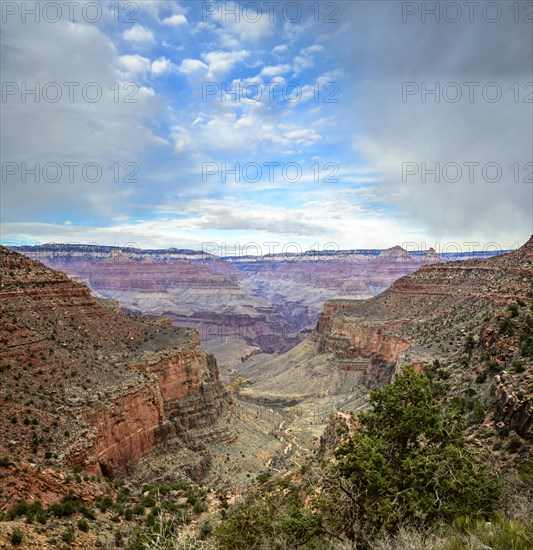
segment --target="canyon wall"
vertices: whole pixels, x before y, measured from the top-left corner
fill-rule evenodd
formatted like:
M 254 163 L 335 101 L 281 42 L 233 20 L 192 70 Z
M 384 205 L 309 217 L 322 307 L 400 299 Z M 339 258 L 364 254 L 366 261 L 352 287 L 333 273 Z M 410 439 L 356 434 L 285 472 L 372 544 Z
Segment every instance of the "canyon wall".
M 51 464 L 81 465 L 89 471 L 112 476 L 123 472 L 155 446 L 176 437 L 193 436 L 196 429 L 206 439 L 212 431 L 219 439 L 225 432 L 217 425 L 231 405 L 230 398 L 221 384 L 215 359 L 203 349 L 197 331 L 174 327 L 168 319 L 147 318 L 118 312 L 116 303 L 94 297 L 88 288 L 41 264 L 0 247 L 0 371 L 2 375 L 0 398 L 3 404 L 0 419 L 0 452 L 17 460 L 30 460 L 44 467 Z
M 423 265 L 443 262 L 444 258 L 433 251 L 410 253 L 399 247 L 384 250 L 332 251 L 221 258 L 206 253 L 175 249 L 149 250 L 88 245 L 58 245 L 16 248 L 21 252 L 55 269 L 62 270 L 87 285 L 101 296 L 117 300 L 126 311 L 169 316 L 176 326 L 193 327 L 199 329 L 202 341 L 217 341 L 222 344 L 230 339 L 235 345 L 240 342 L 243 350 L 254 345 L 266 353 L 287 351 L 306 338 L 309 327 L 314 326 L 325 301 L 336 298 L 365 299 L 379 294 L 400 277 L 413 272 Z M 216 346 L 217 355 L 226 363 L 224 346 Z

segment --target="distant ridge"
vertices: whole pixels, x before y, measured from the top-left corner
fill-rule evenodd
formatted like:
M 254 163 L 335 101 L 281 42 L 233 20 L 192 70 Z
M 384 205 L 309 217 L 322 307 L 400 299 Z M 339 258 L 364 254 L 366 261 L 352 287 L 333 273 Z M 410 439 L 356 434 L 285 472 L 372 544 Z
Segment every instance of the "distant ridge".
M 48 243 L 40 245 L 7 246 L 8 249 L 34 257 L 70 254 L 79 256 L 84 254 L 88 255 L 121 254 L 131 259 L 141 259 L 145 258 L 162 259 L 221 260 L 233 263 L 238 262 L 306 261 L 344 261 L 379 258 L 400 261 L 412 261 L 423 257 L 447 261 L 466 258 L 485 258 L 507 253 L 512 250 L 463 251 L 437 252 L 432 246 L 427 250 L 407 250 L 399 245 L 384 249 L 309 250 L 302 252 L 278 252 L 262 255 L 218 255 L 203 251 L 176 247 L 148 249 L 126 246 L 68 243 Z

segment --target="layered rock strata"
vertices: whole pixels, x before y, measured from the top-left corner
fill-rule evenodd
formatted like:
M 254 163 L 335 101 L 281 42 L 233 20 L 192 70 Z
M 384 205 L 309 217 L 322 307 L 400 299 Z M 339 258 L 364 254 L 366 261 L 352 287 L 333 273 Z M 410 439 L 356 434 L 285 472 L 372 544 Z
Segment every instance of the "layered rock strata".
M 0 453 L 19 460 L 31 459 L 37 465 L 55 464 L 81 465 L 90 472 L 112 476 L 126 470 L 156 445 L 177 437 L 193 436 L 196 430 L 208 439 L 210 432 L 230 438 L 234 435 L 216 425 L 232 404 L 220 381 L 214 356 L 202 349 L 197 330 L 173 327 L 169 320 L 119 313 L 116 302 L 94 298 L 88 288 L 41 264 L 1 247 L 0 252 L 0 370 L 2 378 L 0 398 L 3 404 L 0 416 Z

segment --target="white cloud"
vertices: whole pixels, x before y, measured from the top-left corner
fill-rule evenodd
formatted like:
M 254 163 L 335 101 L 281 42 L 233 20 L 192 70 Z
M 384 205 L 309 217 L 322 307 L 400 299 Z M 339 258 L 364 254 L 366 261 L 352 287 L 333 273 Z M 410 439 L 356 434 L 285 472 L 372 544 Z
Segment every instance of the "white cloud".
M 169 60 L 163 57 L 159 59 L 152 62 L 151 69 L 151 73 L 155 76 L 159 76 L 171 72 L 175 69 L 175 65 Z
M 291 68 L 290 65 L 282 64 L 284 65 L 267 66 L 262 69 L 259 76 L 274 77 L 289 72 Z
M 314 45 L 304 48 L 300 51 L 300 55 L 296 56 L 294 60 L 294 71 L 295 75 L 299 74 L 305 70 L 313 67 L 315 63 L 314 60 L 314 54 L 318 53 L 324 50 L 323 46 L 319 45 Z
M 192 140 L 190 135 L 188 131 L 184 128 L 180 126 L 172 126 L 172 132 L 171 136 L 174 142 L 174 147 L 176 152 L 180 153 L 187 149 L 192 144 Z
M 155 43 L 155 39 L 152 31 L 146 28 L 139 24 L 135 24 L 132 28 L 126 30 L 122 35 L 125 40 L 133 42 Z
M 277 118 L 270 115 L 260 106 L 256 106 L 256 108 L 239 116 L 236 112 L 226 111 L 214 114 L 211 118 L 196 125 L 197 130 L 196 137 L 199 146 L 215 151 L 252 152 L 257 152 L 266 147 L 278 147 L 278 154 L 283 154 L 291 147 L 307 147 L 313 145 L 321 139 L 320 134 L 311 128 L 304 128 L 293 123 L 280 124 Z M 270 154 L 276 154 L 272 150 Z
M 273 48 L 272 53 L 279 54 L 284 53 L 288 51 L 288 46 L 284 44 L 280 45 L 279 45 Z
M 248 56 L 250 52 L 243 50 L 238 51 L 213 51 L 202 55 L 203 59 L 208 63 L 208 77 L 210 78 L 217 79 L 224 78 L 224 76 L 232 70 L 235 65 L 242 61 Z
M 199 71 L 203 71 L 203 70 L 207 71 L 208 67 L 206 64 L 199 60 L 195 59 L 184 59 L 179 67 L 179 71 L 185 74 L 191 74 Z
M 136 55 L 124 55 L 119 57 L 117 61 L 119 66 L 120 67 L 125 70 L 128 76 L 138 76 L 142 75 L 146 73 L 150 70 L 151 65 L 149 59 L 139 55 L 135 54 Z
M 315 45 L 310 46 L 301 50 L 302 55 L 308 55 L 324 51 L 324 49 L 322 45 L 315 44 Z
M 186 25 L 187 23 L 187 18 L 182 14 L 174 14 L 161 20 L 161 23 L 165 25 L 175 26 L 179 26 Z

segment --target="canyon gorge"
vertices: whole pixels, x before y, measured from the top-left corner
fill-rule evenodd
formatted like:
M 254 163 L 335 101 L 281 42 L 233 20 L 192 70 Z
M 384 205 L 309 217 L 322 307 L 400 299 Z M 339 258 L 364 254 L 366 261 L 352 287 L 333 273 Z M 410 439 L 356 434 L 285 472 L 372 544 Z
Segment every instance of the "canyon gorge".
M 90 245 L 52 244 L 48 245 L 12 247 L 17 251 L 65 273 L 88 286 L 100 296 L 115 299 L 125 311 L 169 317 L 176 326 L 197 328 L 206 347 L 214 352 L 223 370 L 242 358 L 258 353 L 283 353 L 305 339 L 318 320 L 324 301 L 335 298 L 366 299 L 379 294 L 400 277 L 414 272 L 423 265 L 439 263 L 452 259 L 485 256 L 495 252 L 448 253 L 438 254 L 433 250 L 409 252 L 398 246 L 385 250 L 313 251 L 300 254 L 272 254 L 265 256 L 243 256 L 219 257 L 205 252 L 175 249 L 148 250 Z

